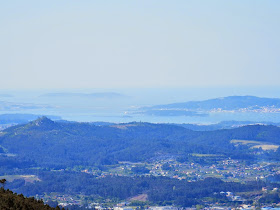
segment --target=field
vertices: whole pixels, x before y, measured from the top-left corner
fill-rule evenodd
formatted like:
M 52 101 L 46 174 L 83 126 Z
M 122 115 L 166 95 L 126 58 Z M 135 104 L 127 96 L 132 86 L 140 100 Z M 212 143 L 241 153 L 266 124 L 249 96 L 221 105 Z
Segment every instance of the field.
M 201 157 L 220 157 L 223 155 L 211 154 L 204 154 L 196 153 L 192 153 L 192 156 Z
M 245 145 L 251 146 L 250 147 L 251 149 L 260 148 L 262 148 L 262 150 L 272 150 L 276 151 L 279 147 L 279 145 L 267 142 L 264 142 L 252 140 L 231 140 L 231 144 L 232 143 L 236 145 L 240 144 Z
M 148 195 L 146 194 L 141 194 L 137 196 L 135 196 L 129 199 L 131 201 L 143 201 L 143 202 L 148 200 Z
M 42 181 L 37 177 L 39 176 L 33 175 L 6 175 L 4 176 L 0 176 L 0 179 L 5 179 L 9 182 L 11 182 L 17 179 L 24 179 L 26 183 L 27 182 L 33 183 L 35 181 Z

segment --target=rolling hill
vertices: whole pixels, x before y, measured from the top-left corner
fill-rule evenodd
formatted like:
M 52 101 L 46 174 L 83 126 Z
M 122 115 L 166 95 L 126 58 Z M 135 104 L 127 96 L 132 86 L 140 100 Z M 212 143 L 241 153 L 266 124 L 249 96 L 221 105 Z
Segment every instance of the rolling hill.
M 39 210 L 49 210 L 60 209 L 59 207 L 55 208 L 50 207 L 49 205 L 45 205 L 43 201 L 34 199 L 33 197 L 29 198 L 24 197 L 22 194 L 18 195 L 9 190 L 5 190 L 4 188 L 0 188 L 0 209 L 20 209 Z
M 276 112 L 280 112 L 280 98 L 265 98 L 253 96 L 229 96 L 225 97 L 212 99 L 200 101 L 192 101 L 180 103 L 175 103 L 162 105 L 158 105 L 149 107 L 144 107 L 140 108 L 141 112 L 148 115 L 160 115 L 165 116 L 169 115 L 176 116 L 182 115 L 181 116 L 187 115 L 185 116 L 193 116 L 206 114 L 210 112 L 219 112 L 223 111 L 232 112 Z
M 14 126 L 7 129 L 0 133 L 0 143 L 2 150 L 2 156 L 6 153 L 12 154 L 21 159 L 30 161 L 39 166 L 56 167 L 64 167 L 79 165 L 108 165 L 117 163 L 119 161 L 147 161 L 152 158 L 162 155 L 167 155 L 184 156 L 191 153 L 199 153 L 218 154 L 235 157 L 239 155 L 248 155 L 249 146 L 236 147 L 236 145 L 231 143 L 232 139 L 247 140 L 253 140 L 270 144 L 280 145 L 280 128 L 275 126 L 254 125 L 231 129 L 227 129 L 212 131 L 195 131 L 178 126 L 165 124 L 137 123 L 120 124 L 99 126 L 87 123 L 65 122 L 55 122 L 45 117 L 43 117 L 26 124 Z

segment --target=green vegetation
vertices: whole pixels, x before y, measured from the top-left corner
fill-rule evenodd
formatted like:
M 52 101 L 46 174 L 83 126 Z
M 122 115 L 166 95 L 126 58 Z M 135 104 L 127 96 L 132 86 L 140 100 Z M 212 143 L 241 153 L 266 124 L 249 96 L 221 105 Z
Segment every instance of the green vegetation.
M 21 179 L 25 180 L 25 182 L 28 182 L 33 183 L 35 181 L 42 181 L 37 177 L 39 176 L 33 175 L 7 175 L 3 176 L 0 176 L 0 179 L 4 179 L 4 178 L 9 182 L 13 182 L 14 180 Z
M 276 151 L 279 147 L 280 146 L 272 143 L 266 142 L 265 143 L 260 141 L 246 140 L 231 140 L 230 142 L 236 145 L 240 144 L 249 146 L 252 149 L 256 149 L 261 148 L 261 149 L 266 151 L 267 150 L 271 150 Z
M 280 127 L 258 125 L 241 127 L 236 129 L 211 131 L 193 131 L 180 126 L 161 124 L 139 123 L 118 124 L 114 125 L 107 124 L 98 126 L 88 123 L 64 122 L 55 122 L 44 117 L 27 124 L 14 126 L 3 131 L 0 137 L 0 146 L 6 150 L 0 150 L 0 179 L 8 180 L 6 187 L 18 193 L 22 193 L 27 196 L 36 196 L 44 199 L 50 196 L 48 201 L 57 200 L 70 202 L 75 199 L 77 205 L 82 205 L 91 202 L 102 202 L 109 205 L 145 194 L 140 206 L 151 204 L 157 205 L 196 206 L 199 208 L 207 203 L 217 203 L 239 202 L 230 200 L 220 191 L 238 193 L 252 192 L 257 194 L 263 186 L 270 186 L 271 184 L 260 181 L 254 182 L 247 182 L 259 176 L 267 177 L 279 169 L 279 165 L 273 166 L 272 161 L 280 161 L 280 149 L 275 150 L 268 150 L 253 147 L 257 145 L 280 145 Z M 276 194 L 274 198 L 262 196 L 264 202 L 271 202 L 277 198 Z M 257 164 L 260 159 L 265 160 L 263 164 Z M 243 139 L 236 141 L 230 141 L 233 139 Z M 220 179 L 231 181 L 225 182 Z M 249 197 L 248 201 L 254 200 Z
M 37 200 L 32 197 L 33 198 L 27 198 L 22 195 L 23 194 L 18 195 L 9 190 L 5 190 L 2 186 L 2 188 L 0 188 L 0 209 L 4 209 L 2 210 L 8 209 L 6 210 L 11 209 L 34 210 L 43 210 L 60 209 L 59 207 L 55 208 L 50 207 L 49 205 L 45 205 L 43 201 L 41 200 Z
M 280 144 L 280 128 L 273 126 L 263 126 L 259 125 L 251 126 L 247 126 L 235 129 L 204 132 L 196 132 L 182 127 L 171 125 L 143 123 L 132 123 L 128 124 L 97 126 L 87 123 L 80 123 L 54 122 L 46 118 L 41 118 L 37 120 L 24 125 L 19 125 L 6 129 L 0 137 L 0 145 L 8 150 L 6 151 L 17 155 L 14 157 L 8 157 L 0 156 L 0 163 L 2 160 L 0 171 L 7 171 L 7 167 L 19 168 L 24 167 L 47 167 L 57 169 L 79 166 L 94 166 L 101 167 L 105 165 L 112 165 L 122 161 L 130 161 L 135 162 L 142 161 L 146 161 L 159 155 L 176 155 L 180 157 L 184 157 L 190 154 L 196 154 L 224 156 L 241 159 L 257 159 L 250 151 L 250 146 L 244 144 L 240 144 L 236 147 L 231 142 L 232 139 L 242 139 L 246 140 L 254 139 L 259 142 L 263 142 L 263 145 L 270 144 L 276 145 Z M 266 158 L 274 158 L 277 153 L 273 154 L 268 152 L 264 154 Z
M 225 197 L 221 197 L 220 192 L 222 191 L 226 192 L 229 191 L 234 193 L 252 191 L 259 191 L 262 187 L 269 186 L 265 183 L 260 181 L 256 182 L 248 182 L 245 184 L 233 182 L 223 182 L 222 180 L 215 178 L 207 178 L 203 180 L 192 182 L 165 177 L 141 176 L 130 177 L 120 176 L 107 176 L 103 178 L 97 178 L 91 175 L 85 173 L 63 172 L 58 171 L 56 172 L 40 172 L 40 178 L 45 181 L 25 184 L 23 183 L 20 185 L 16 180 L 13 182 L 8 184 L 7 187 L 11 188 L 18 192 L 28 196 L 32 196 L 43 193 L 50 194 L 54 192 L 64 195 L 80 195 L 87 196 L 89 200 L 97 202 L 97 201 L 109 199 L 112 202 L 119 202 L 138 195 L 147 194 L 146 201 L 148 201 L 155 205 L 160 205 L 173 204 L 179 206 L 190 206 L 198 204 L 204 204 L 204 200 L 207 196 L 213 199 L 222 199 L 224 203 L 230 201 Z M 275 184 L 274 186 L 279 186 Z

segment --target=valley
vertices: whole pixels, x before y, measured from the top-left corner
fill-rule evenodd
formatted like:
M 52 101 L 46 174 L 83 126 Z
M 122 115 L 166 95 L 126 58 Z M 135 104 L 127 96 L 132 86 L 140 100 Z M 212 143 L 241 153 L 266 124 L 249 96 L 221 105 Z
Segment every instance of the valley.
M 189 206 L 202 205 L 210 208 L 214 202 L 221 206 L 243 205 L 244 204 L 257 205 L 262 199 L 263 205 L 267 205 L 266 197 L 268 191 L 273 195 L 278 193 L 280 177 L 278 177 L 280 169 L 279 140 L 280 128 L 276 126 L 255 124 L 218 130 L 202 131 L 192 130 L 185 127 L 188 125 L 158 124 L 136 122 L 115 124 L 105 123 L 85 123 L 62 121 L 53 121 L 46 117 L 41 117 L 36 120 L 23 124 L 12 126 L 3 130 L 0 136 L 0 144 L 2 149 L 0 159 L 0 176 L 8 180 L 6 187 L 16 192 L 42 199 L 46 202 L 58 204 L 69 207 L 88 206 L 100 206 L 100 208 L 112 208 L 122 204 L 146 206 L 155 205 L 162 205 Z M 194 198 L 193 191 L 187 190 L 189 185 L 199 186 Z M 220 192 L 229 192 L 233 193 L 224 195 Z M 205 183 L 205 193 L 201 186 Z M 190 197 L 187 201 L 182 195 Z M 213 188 L 213 183 L 218 186 Z M 273 200 L 277 202 L 278 197 Z M 175 193 L 171 193 L 172 188 Z

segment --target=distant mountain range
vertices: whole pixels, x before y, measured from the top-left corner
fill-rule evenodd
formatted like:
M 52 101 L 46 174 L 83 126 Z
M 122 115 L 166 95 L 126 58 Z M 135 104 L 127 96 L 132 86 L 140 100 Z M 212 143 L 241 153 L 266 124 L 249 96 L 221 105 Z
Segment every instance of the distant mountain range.
M 140 110 L 142 113 L 150 115 L 175 116 L 182 115 L 191 116 L 207 114 L 213 112 L 275 112 L 280 112 L 280 98 L 264 98 L 252 96 L 227 96 L 229 97 L 218 98 L 201 101 L 192 101 L 180 103 L 176 103 L 163 105 L 159 105 L 148 107 L 142 107 Z
M 251 146 L 238 146 L 239 142 L 235 141 L 236 146 L 230 140 L 245 140 L 254 142 L 258 142 L 258 145 L 272 145 L 275 150 L 280 144 L 280 128 L 275 126 L 253 125 L 230 129 L 211 131 L 195 131 L 179 126 L 164 124 L 138 123 L 119 124 L 99 126 L 87 123 L 68 122 L 55 122 L 45 117 L 39 119 L 23 125 L 14 126 L 6 129 L 0 133 L 0 153 L 4 154 L 9 153 L 16 155 L 20 160 L 26 160 L 31 161 L 38 166 L 63 168 L 76 165 L 108 165 L 117 163 L 119 161 L 130 161 L 134 162 L 143 161 L 148 161 L 153 158 L 163 155 L 185 156 L 192 153 L 216 154 L 234 158 L 246 159 L 251 158 L 254 154 L 249 152 Z M 271 153 L 272 156 L 279 153 Z
M 3 101 L 0 101 L 0 110 L 3 111 L 11 111 L 26 110 L 33 109 L 48 108 L 52 108 L 52 106 L 48 105 L 40 104 L 24 103 L 19 103 Z
M 119 93 L 111 92 L 100 92 L 96 93 L 88 93 L 90 94 L 82 93 L 49 93 L 41 95 L 40 97 L 81 97 L 86 98 L 105 99 L 121 98 L 125 98 L 129 96 L 127 96 Z

